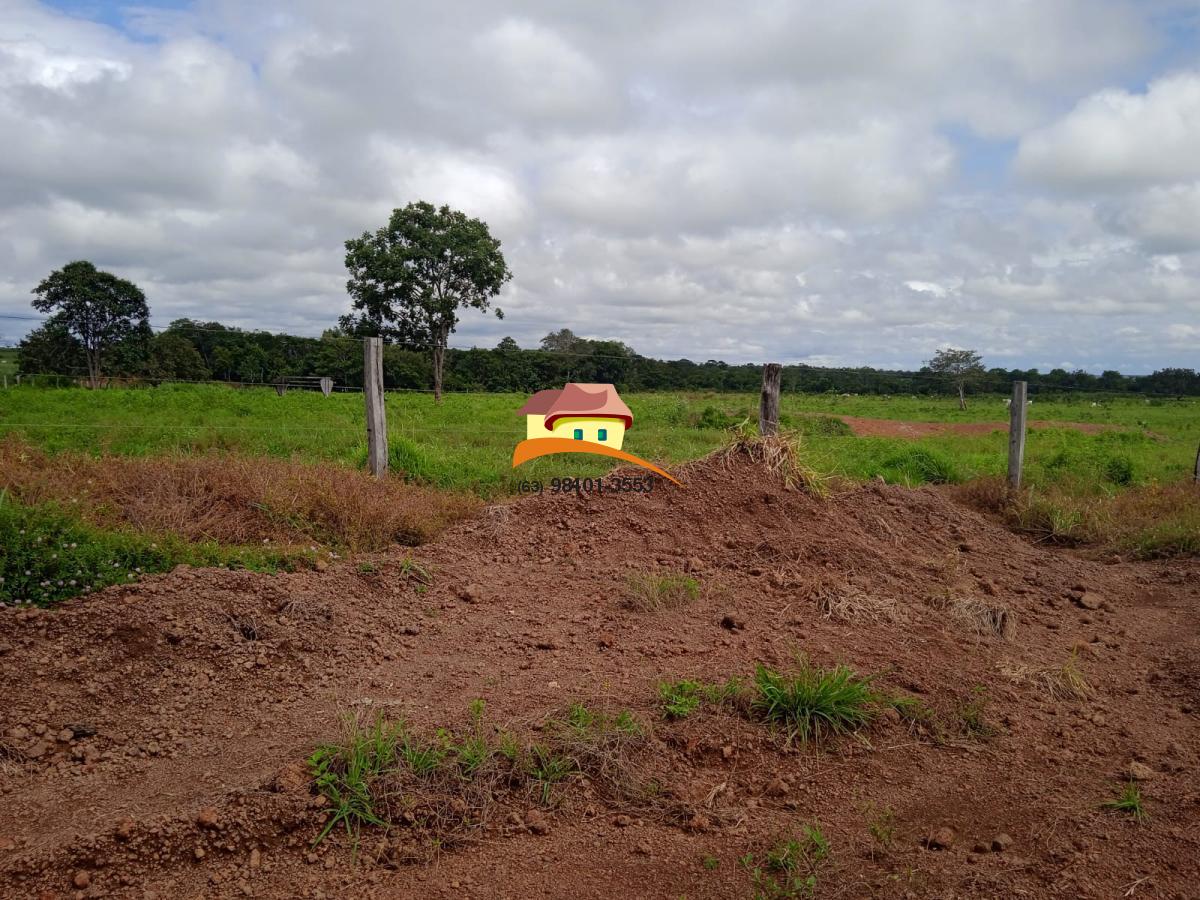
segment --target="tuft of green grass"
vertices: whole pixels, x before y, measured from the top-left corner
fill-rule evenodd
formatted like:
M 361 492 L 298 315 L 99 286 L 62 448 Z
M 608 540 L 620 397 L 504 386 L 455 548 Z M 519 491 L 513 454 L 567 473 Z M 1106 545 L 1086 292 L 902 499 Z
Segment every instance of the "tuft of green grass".
M 879 466 L 879 472 L 887 481 L 911 486 L 922 484 L 947 484 L 956 483 L 963 480 L 957 465 L 951 458 L 938 451 L 928 447 L 917 445 L 904 448 L 894 455 L 883 460 Z
M 545 805 L 549 805 L 553 786 L 567 779 L 578 772 L 578 766 L 573 758 L 545 744 L 532 744 L 529 749 L 529 774 L 538 789 L 541 803 Z
M 741 859 L 743 866 L 751 870 L 755 900 L 784 900 L 788 898 L 812 897 L 817 887 L 817 871 L 821 863 L 828 857 L 830 846 L 818 823 L 803 824 L 799 835 L 779 842 L 766 851 L 762 860 L 756 860 L 754 854 L 748 854 Z
M 626 604 L 631 608 L 642 611 L 655 611 L 677 607 L 697 600 L 701 589 L 700 582 L 695 577 L 681 573 L 654 574 L 650 573 L 633 573 L 628 576 Z
M 698 709 L 704 703 L 719 705 L 736 697 L 741 692 L 741 682 L 736 678 L 731 678 L 722 683 L 706 683 L 694 680 L 684 679 L 659 683 L 658 691 L 664 717 L 671 720 L 685 718 Z
M 890 806 L 886 806 L 881 810 L 876 810 L 873 806 L 869 806 L 864 812 L 867 817 L 868 831 L 875 845 L 872 855 L 882 855 L 890 851 L 894 842 L 896 829 L 894 812 Z
M 1106 801 L 1101 804 L 1102 808 L 1110 809 L 1127 814 L 1137 823 L 1143 823 L 1147 821 L 1149 816 L 1144 807 L 1143 800 L 1139 786 L 1135 781 L 1131 780 L 1124 785 L 1120 794 L 1115 799 Z
M 988 701 L 985 687 L 976 684 L 969 697 L 959 702 L 956 709 L 957 718 L 962 732 L 969 737 L 980 739 L 986 739 L 993 736 L 996 732 L 995 728 L 987 721 L 985 714 Z
M 720 861 L 718 858 L 711 855 L 706 855 L 702 860 L 702 865 L 705 870 L 710 872 L 718 869 L 720 865 Z
M 872 687 L 870 677 L 859 676 L 844 665 L 823 669 L 812 665 L 803 657 L 793 673 L 783 674 L 762 665 L 757 666 L 750 709 L 767 721 L 782 726 L 790 739 L 803 744 L 858 730 L 870 723 L 876 712 L 878 699 Z
M 319 746 L 307 761 L 318 791 L 330 801 L 332 813 L 313 844 L 320 844 L 334 828 L 342 825 L 351 839 L 356 837 L 361 826 L 367 824 L 382 826 L 387 824 L 376 809 L 375 784 L 396 763 L 398 750 L 404 731 L 402 723 L 389 722 L 380 714 L 367 726 L 354 716 L 344 720 L 343 736 L 339 742 Z

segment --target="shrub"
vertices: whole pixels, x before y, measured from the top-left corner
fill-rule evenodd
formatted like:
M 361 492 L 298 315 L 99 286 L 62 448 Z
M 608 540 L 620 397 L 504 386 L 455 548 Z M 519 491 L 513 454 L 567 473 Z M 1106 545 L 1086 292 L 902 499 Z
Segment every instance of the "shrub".
M 1134 476 L 1134 468 L 1132 460 L 1127 456 L 1114 456 L 1109 458 L 1105 464 L 1104 471 L 1106 479 L 1116 485 L 1127 486 L 1133 482 Z

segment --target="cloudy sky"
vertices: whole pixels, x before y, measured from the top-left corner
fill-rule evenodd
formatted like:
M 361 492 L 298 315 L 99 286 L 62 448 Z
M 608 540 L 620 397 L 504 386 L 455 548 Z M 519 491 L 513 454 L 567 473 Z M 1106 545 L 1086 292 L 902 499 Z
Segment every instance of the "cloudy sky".
M 451 344 L 489 346 L 507 333 L 527 347 L 552 328 L 624 340 L 650 356 L 914 367 L 943 345 L 977 347 L 989 364 L 1145 372 L 1167 365 L 1200 366 L 1200 2 L 1073 0 L 848 0 L 844 2 L 476 2 L 373 0 L 202 0 L 129 5 L 98 0 L 0 1 L 0 314 L 29 314 L 30 289 L 53 268 L 83 257 L 141 284 L 158 325 L 182 315 L 315 335 L 347 309 L 342 241 L 383 224 L 391 208 L 420 198 L 483 217 L 501 240 L 515 277 L 502 298 L 506 320 L 466 315 Z M 31 323 L 0 318 L 0 336 L 17 339 Z

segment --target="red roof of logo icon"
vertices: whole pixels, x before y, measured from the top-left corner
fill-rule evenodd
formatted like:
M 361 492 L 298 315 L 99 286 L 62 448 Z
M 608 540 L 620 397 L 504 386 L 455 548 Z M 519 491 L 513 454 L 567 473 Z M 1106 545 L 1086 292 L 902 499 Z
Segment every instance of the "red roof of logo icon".
M 545 415 L 545 428 L 551 428 L 556 420 L 566 417 L 588 417 L 615 418 L 623 420 L 627 429 L 632 426 L 632 413 L 620 397 L 612 384 L 591 384 L 567 383 L 562 390 L 553 389 L 543 390 L 532 395 L 519 411 L 520 415 Z

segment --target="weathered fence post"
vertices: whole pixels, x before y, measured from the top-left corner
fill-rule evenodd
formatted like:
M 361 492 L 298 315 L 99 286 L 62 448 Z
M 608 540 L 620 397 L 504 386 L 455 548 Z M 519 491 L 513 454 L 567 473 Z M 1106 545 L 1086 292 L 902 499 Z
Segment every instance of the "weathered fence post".
M 321 391 L 325 397 L 329 397 L 331 394 L 333 386 L 333 380 L 328 377 L 321 377 L 319 383 Z
M 1015 381 L 1012 386 L 1012 396 L 1010 404 L 1010 420 L 1008 464 L 1008 483 L 1013 489 L 1020 486 L 1025 445 L 1027 409 L 1026 403 L 1027 389 L 1027 381 Z
M 278 383 L 274 386 L 278 396 L 283 397 L 287 390 L 287 384 L 282 382 Z
M 781 365 L 774 363 L 764 364 L 760 402 L 759 423 L 759 433 L 763 436 L 772 435 L 778 433 L 780 410 Z
M 1200 447 L 1198 447 L 1194 472 L 1194 482 L 1200 483 Z
M 383 477 L 386 472 L 388 458 L 386 416 L 385 412 L 382 349 L 382 338 L 370 337 L 364 340 L 364 379 L 363 386 L 366 405 L 368 453 L 369 470 L 376 477 Z

